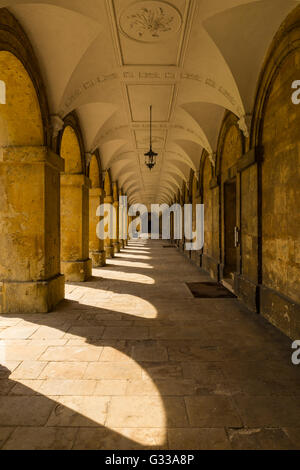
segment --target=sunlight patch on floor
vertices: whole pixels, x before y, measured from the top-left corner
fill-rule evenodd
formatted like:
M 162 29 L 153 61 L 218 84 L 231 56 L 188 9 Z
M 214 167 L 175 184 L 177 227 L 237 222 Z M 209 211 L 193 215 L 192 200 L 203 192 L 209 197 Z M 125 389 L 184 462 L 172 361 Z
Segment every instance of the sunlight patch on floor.
M 139 260 L 151 260 L 152 258 L 153 257 L 137 254 L 139 255 L 135 254 L 124 253 L 122 252 L 123 253 L 118 253 L 115 257 L 115 259 L 122 258 L 134 259 Z
M 111 259 L 107 260 L 107 265 L 116 266 L 133 268 L 148 269 L 155 269 L 150 264 L 146 263 L 133 262 L 129 261 L 124 261 L 120 259 L 114 258 L 115 259 Z
M 120 271 L 114 271 L 106 269 L 94 269 L 93 272 L 95 275 L 99 275 L 101 278 L 105 279 L 122 281 L 135 283 L 142 284 L 152 285 L 155 284 L 155 280 L 152 278 L 148 276 L 140 274 L 124 272 Z
M 123 295 L 112 291 L 84 286 L 76 286 L 75 291 L 70 285 L 71 289 L 69 292 L 66 287 L 66 300 L 75 301 L 84 306 L 108 310 L 134 316 L 140 318 L 155 319 L 158 315 L 157 309 L 149 302 L 137 296 L 124 293 Z

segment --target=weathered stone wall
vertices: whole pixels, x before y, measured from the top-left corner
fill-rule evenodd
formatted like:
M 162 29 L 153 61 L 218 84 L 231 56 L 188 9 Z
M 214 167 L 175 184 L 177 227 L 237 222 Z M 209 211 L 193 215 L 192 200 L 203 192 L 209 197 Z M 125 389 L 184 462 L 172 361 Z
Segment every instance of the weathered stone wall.
M 300 49 L 288 56 L 278 71 L 278 74 L 271 88 L 264 115 L 262 140 L 264 150 L 263 154 L 262 175 L 262 260 L 263 284 L 278 291 L 296 301 L 300 303 L 300 219 L 299 212 L 300 190 L 300 107 L 293 104 L 291 100 L 291 83 L 300 76 Z
M 208 157 L 206 157 L 203 170 L 203 201 L 205 213 L 205 241 L 203 250 L 204 254 L 213 257 L 213 194 L 210 188 L 211 178 L 212 177 L 211 164 Z
M 221 155 L 221 167 L 222 183 L 228 179 L 228 171 L 237 163 L 238 159 L 242 156 L 243 150 L 240 130 L 236 127 L 236 118 L 232 115 L 230 115 L 228 124 L 226 119 L 224 124 L 227 128 L 223 144 L 223 147 Z

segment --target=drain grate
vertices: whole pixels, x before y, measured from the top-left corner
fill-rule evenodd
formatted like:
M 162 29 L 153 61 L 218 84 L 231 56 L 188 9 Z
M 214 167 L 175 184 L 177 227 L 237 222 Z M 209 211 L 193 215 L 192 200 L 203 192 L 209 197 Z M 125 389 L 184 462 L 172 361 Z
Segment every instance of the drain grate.
M 188 287 L 195 298 L 211 299 L 226 298 L 235 298 L 237 297 L 219 283 L 209 282 L 201 282 L 196 283 L 187 283 Z

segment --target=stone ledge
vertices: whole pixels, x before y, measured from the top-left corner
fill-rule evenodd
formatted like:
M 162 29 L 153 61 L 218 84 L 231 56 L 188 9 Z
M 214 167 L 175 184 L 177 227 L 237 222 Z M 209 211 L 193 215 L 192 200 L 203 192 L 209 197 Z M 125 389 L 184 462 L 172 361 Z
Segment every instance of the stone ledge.
M 256 164 L 258 160 L 258 154 L 259 150 L 261 153 L 262 149 L 254 148 L 247 153 L 242 156 L 239 160 L 237 164 L 237 171 L 240 173 L 244 172 L 247 169 L 252 166 Z

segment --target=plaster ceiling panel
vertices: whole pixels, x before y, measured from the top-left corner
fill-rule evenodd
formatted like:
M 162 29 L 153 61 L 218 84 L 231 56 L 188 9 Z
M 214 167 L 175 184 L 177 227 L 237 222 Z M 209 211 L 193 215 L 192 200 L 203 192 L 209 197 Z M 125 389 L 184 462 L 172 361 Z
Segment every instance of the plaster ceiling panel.
M 149 134 L 150 130 L 135 130 L 135 136 L 138 150 L 139 149 L 145 149 L 145 150 L 149 148 Z M 153 148 L 156 150 L 160 150 L 164 148 L 166 139 L 166 131 L 162 130 L 153 129 L 153 136 L 152 140 L 153 144 Z
M 232 72 L 222 53 L 204 28 L 198 14 L 194 19 L 188 47 L 184 62 L 184 71 L 183 78 L 189 83 L 185 85 L 185 92 L 195 99 L 190 99 L 187 101 L 197 101 L 210 102 L 228 107 L 231 103 L 233 110 L 239 107 L 242 111 L 243 106 L 236 82 Z M 225 34 L 229 34 L 228 30 L 224 27 Z
M 223 12 L 208 19 L 204 23 L 205 28 L 216 44 L 230 68 L 234 76 L 247 112 L 251 112 L 253 104 L 255 92 L 260 71 L 268 48 L 281 23 L 291 10 L 296 7 L 299 2 L 292 0 L 263 0 L 259 2 L 246 4 Z
M 149 109 L 150 105 L 153 105 L 153 122 L 164 122 L 169 120 L 174 92 L 174 86 L 170 85 L 129 85 L 127 89 L 130 106 L 132 121 L 135 122 L 149 122 L 150 117 L 149 114 Z
M 20 22 L 27 33 L 37 55 L 48 91 L 48 95 L 51 107 L 54 112 L 57 112 L 62 96 L 72 74 L 78 63 L 90 45 L 100 33 L 100 24 L 84 16 L 66 9 L 51 5 L 31 4 L 29 5 L 18 5 L 10 9 L 11 11 Z
M 208 103 L 189 103 L 182 106 L 185 111 L 194 119 L 203 130 L 211 146 L 212 150 L 216 150 L 219 132 L 224 114 L 224 108 L 219 106 Z
M 103 23 L 103 19 L 105 14 L 105 1 L 85 0 L 21 0 L 0 0 L 0 7 L 12 7 L 16 5 L 23 5 L 30 4 L 34 5 L 38 4 L 51 5 L 55 5 L 63 8 L 68 9 L 86 16 L 95 20 L 99 22 L 99 23 Z
M 94 141 L 97 135 L 104 124 L 114 113 L 117 109 L 117 107 L 109 103 L 93 103 L 81 106 L 77 111 L 83 130 L 83 134 L 85 137 L 86 149 L 92 149 Z
M 116 70 L 116 60 L 114 54 L 114 49 L 111 40 L 110 34 L 103 34 L 102 32 L 90 46 L 77 65 L 70 78 L 63 97 L 60 108 L 60 114 L 63 115 L 84 104 L 95 102 L 112 102 L 120 105 L 123 104 L 123 96 L 118 74 Z
M 141 0 L 137 1 L 127 0 L 113 0 L 113 8 L 115 17 L 117 38 L 120 46 L 120 54 L 123 65 L 177 65 L 180 55 L 184 36 L 185 22 L 187 12 L 190 0 L 171 0 L 167 2 L 155 0 Z
M 225 10 L 246 4 L 258 2 L 262 0 L 202 0 L 199 3 L 198 11 L 201 18 L 204 19 L 221 12 Z
M 131 142 L 131 133 L 130 128 L 122 112 L 118 108 L 118 111 L 112 115 L 112 117 L 104 123 L 104 124 L 97 135 L 93 143 L 93 147 L 98 147 L 102 146 L 106 143 L 116 140 L 122 140 L 125 142 Z

